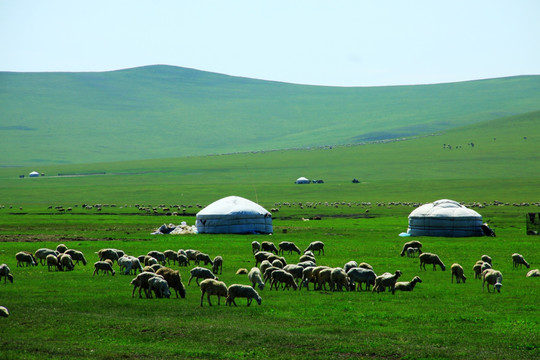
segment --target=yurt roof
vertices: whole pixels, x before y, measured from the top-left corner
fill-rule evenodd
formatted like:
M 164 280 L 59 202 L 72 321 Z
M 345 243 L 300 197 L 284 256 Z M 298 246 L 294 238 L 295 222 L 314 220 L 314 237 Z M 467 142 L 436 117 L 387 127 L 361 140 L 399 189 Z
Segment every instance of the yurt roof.
M 221 215 L 219 216 L 228 215 L 252 215 L 257 214 L 264 215 L 269 213 L 266 209 L 252 201 L 238 196 L 228 196 L 212 203 L 197 213 L 197 216 L 204 215 L 202 216 Z
M 464 206 L 455 201 L 447 199 L 442 199 L 431 203 L 422 205 L 410 213 L 409 217 L 450 217 L 454 218 L 459 217 L 466 217 L 481 218 L 481 215 L 475 211 Z
M 36 171 L 32 171 L 29 175 L 38 175 L 40 174 Z
M 309 181 L 307 178 L 303 177 L 299 177 L 296 181 Z

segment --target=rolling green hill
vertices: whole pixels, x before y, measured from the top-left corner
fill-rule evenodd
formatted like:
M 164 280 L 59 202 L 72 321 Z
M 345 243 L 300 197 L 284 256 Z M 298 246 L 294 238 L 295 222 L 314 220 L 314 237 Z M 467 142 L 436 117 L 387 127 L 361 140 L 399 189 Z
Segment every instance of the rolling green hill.
M 446 131 L 433 135 L 407 140 L 308 150 L 286 150 L 250 153 L 72 165 L 54 165 L 18 168 L 0 168 L 0 204 L 35 204 L 42 207 L 51 204 L 112 203 L 126 204 L 145 203 L 207 203 L 229 195 L 240 195 L 270 207 L 275 201 L 431 201 L 442 198 L 449 198 L 459 201 L 540 201 L 538 190 L 540 174 L 540 111 L 521 115 L 486 121 Z M 324 180 L 325 184 L 294 185 L 294 180 L 301 176 Z M 46 177 L 18 179 L 18 174 L 26 174 L 33 170 L 45 173 Z M 97 174 L 88 176 L 56 176 L 60 174 Z M 352 184 L 351 180 L 356 177 L 361 184 Z
M 368 141 L 399 138 L 427 134 L 511 115 L 540 110 L 540 76 L 526 76 L 436 85 L 352 88 L 297 85 L 241 78 L 169 66 L 149 66 L 140 68 L 100 73 L 0 73 L 0 166 L 25 166 L 39 164 L 77 164 L 179 157 L 278 149 L 302 148 L 344 144 L 358 144 Z

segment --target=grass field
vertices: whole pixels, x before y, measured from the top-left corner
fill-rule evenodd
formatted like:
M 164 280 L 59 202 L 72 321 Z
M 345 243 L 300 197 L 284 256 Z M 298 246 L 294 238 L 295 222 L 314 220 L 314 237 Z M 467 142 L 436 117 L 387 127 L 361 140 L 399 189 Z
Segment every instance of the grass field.
M 86 214 L 44 215 L 42 210 L 30 211 L 24 216 L 12 214 L 6 209 L 0 210 L 0 262 L 9 264 L 15 279 L 14 283 L 0 284 L 0 304 L 10 308 L 11 316 L 0 321 L 0 357 L 17 359 L 118 358 L 161 358 L 181 357 L 197 359 L 290 359 L 365 358 L 412 359 L 530 359 L 539 357 L 540 319 L 537 302 L 540 292 L 538 278 L 525 278 L 526 268 L 513 270 L 510 255 L 514 252 L 522 253 L 535 269 L 540 262 L 540 246 L 536 237 L 525 236 L 524 213 L 539 210 L 535 207 L 491 206 L 478 210 L 497 232 L 497 238 L 421 238 L 425 250 L 437 253 L 448 268 L 455 262 L 462 264 L 468 278 L 465 284 L 451 284 L 449 271 L 419 270 L 418 260 L 399 256 L 404 239 L 397 236 L 406 229 L 410 206 L 345 206 L 303 209 L 296 205 L 282 208 L 274 217 L 274 236 L 215 235 L 153 236 L 148 234 L 165 221 L 195 223 L 192 216 L 172 218 L 126 215 L 127 209 L 109 209 L 107 214 Z M 217 306 L 217 299 L 213 299 L 214 307 L 199 306 L 200 292 L 194 283 L 187 287 L 188 268 L 179 268 L 187 290 L 186 299 L 131 299 L 131 276 L 92 276 L 92 263 L 97 260 L 96 250 L 106 247 L 119 248 L 135 256 L 154 250 L 193 248 L 224 259 L 224 269 L 220 279 L 228 283 L 249 283 L 246 275 L 235 275 L 237 268 L 254 266 L 250 243 L 254 240 L 293 241 L 303 249 L 313 240 L 324 240 L 327 254 L 316 256 L 319 265 L 340 266 L 350 260 L 369 262 L 378 274 L 399 269 L 403 272 L 403 282 L 418 274 L 423 280 L 412 293 L 391 293 L 308 291 L 260 291 L 263 305 L 247 307 L 241 298 L 237 307 Z M 48 272 L 46 266 L 17 268 L 14 256 L 18 250 L 34 251 L 41 247 L 55 248 L 59 243 L 84 251 L 90 264 L 85 267 L 79 264 L 73 272 Z M 484 254 L 489 254 L 504 277 L 502 293 L 488 294 L 473 276 L 472 265 Z M 301 217 L 311 213 L 326 214 L 320 221 L 301 221 Z M 284 255 L 288 262 L 295 263 L 298 255 Z

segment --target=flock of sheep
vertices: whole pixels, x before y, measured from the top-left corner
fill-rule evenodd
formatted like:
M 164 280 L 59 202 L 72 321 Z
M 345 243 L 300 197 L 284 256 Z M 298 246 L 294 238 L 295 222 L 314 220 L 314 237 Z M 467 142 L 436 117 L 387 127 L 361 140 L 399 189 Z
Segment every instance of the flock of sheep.
M 248 307 L 254 299 L 260 306 L 262 299 L 256 289 L 262 291 L 269 282 L 271 291 L 280 289 L 309 290 L 311 283 L 314 290 L 335 291 L 351 291 L 370 290 L 379 293 L 388 289 L 393 294 L 397 291 L 413 291 L 417 283 L 423 282 L 419 276 L 414 276 L 411 281 L 404 282 L 398 281 L 402 274 L 400 270 L 377 275 L 370 264 L 353 261 L 346 262 L 343 267 L 333 267 L 317 264 L 315 253 L 320 256 L 325 254 L 324 243 L 320 241 L 313 242 L 302 252 L 293 242 L 283 241 L 277 245 L 268 241 L 258 242 L 253 240 L 251 247 L 256 265 L 249 270 L 244 268 L 238 269 L 236 275 L 246 275 L 250 285 L 234 284 L 228 286 L 216 276 L 222 273 L 223 259 L 220 255 L 213 258 L 199 250 L 187 249 L 159 251 L 154 250 L 136 257 L 125 254 L 122 250 L 108 248 L 100 250 L 96 253 L 99 259 L 94 265 L 93 277 L 99 273 L 115 275 L 114 267 L 116 262 L 120 274 L 136 276 L 131 281 L 133 298 L 137 289 L 141 299 L 143 289 L 147 298 L 169 298 L 173 289 L 177 297 L 185 298 L 186 290 L 179 271 L 165 265 L 191 266 L 192 261 L 195 266 L 190 270 L 189 287 L 193 278 L 201 290 L 200 307 L 206 294 L 208 305 L 212 305 L 210 296 L 218 296 L 218 306 L 223 296 L 226 300 L 226 305 L 236 305 L 235 298 L 246 298 Z M 17 267 L 28 266 L 47 265 L 49 271 L 72 271 L 78 263 L 87 264 L 86 258 L 82 252 L 68 248 L 64 244 L 60 244 L 54 249 L 40 248 L 34 253 L 23 251 L 16 253 Z M 493 286 L 493 292 L 501 290 L 503 277 L 501 272 L 492 268 L 492 260 L 488 255 L 484 255 L 472 266 L 476 279 L 482 279 L 482 289 L 487 284 L 488 293 Z M 421 270 L 426 270 L 426 265 L 432 265 L 434 271 L 438 265 L 445 272 L 446 267 L 437 254 L 422 252 L 422 244 L 418 241 L 411 241 L 404 244 L 400 256 L 419 257 Z M 463 283 L 467 280 L 463 267 L 455 262 L 451 267 L 451 282 Z M 0 280 L 13 282 L 14 278 L 7 264 L 0 264 Z M 531 268 L 522 255 L 515 253 L 512 258 L 514 268 L 522 267 Z M 282 255 L 294 253 L 299 255 L 298 263 L 288 264 Z M 539 268 L 528 272 L 527 277 L 540 277 Z M 9 316 L 9 310 L 0 306 L 0 316 Z

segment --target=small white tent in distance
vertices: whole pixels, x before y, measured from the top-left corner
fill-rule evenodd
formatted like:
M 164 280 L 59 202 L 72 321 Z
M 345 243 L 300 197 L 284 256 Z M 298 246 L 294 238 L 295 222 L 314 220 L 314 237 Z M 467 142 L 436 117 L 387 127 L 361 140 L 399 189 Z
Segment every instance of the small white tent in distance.
M 37 172 L 35 171 L 31 171 L 33 172 L 29 173 L 29 177 L 38 177 L 41 175 Z
M 483 236 L 484 232 L 482 228 L 482 216 L 475 211 L 464 206 L 455 201 L 446 199 L 442 199 L 429 204 L 425 204 L 412 211 L 408 218 L 408 228 L 407 233 L 411 236 L 426 236 L 457 237 Z
M 261 206 L 247 199 L 236 196 L 228 196 L 212 203 L 196 214 L 196 225 L 198 233 L 215 233 L 254 234 L 269 234 L 273 232 L 271 214 Z
M 302 177 L 298 178 L 295 182 L 295 184 L 309 184 L 310 182 L 310 180 L 304 177 Z

